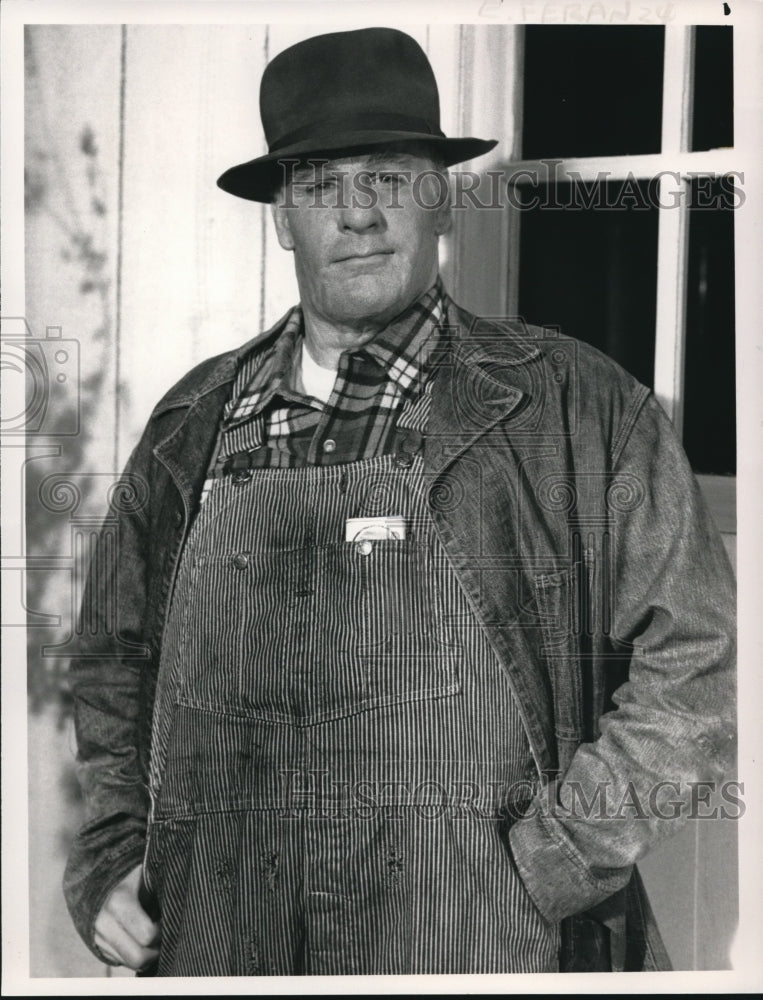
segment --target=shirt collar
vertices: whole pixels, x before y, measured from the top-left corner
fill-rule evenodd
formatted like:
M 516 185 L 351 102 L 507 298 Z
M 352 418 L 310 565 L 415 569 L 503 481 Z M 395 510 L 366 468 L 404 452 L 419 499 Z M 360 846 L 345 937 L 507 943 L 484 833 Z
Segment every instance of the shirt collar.
M 432 354 L 439 341 L 440 328 L 447 323 L 447 311 L 448 299 L 439 277 L 434 284 L 425 292 L 394 321 L 362 349 L 388 372 L 388 377 L 403 389 L 407 388 L 414 379 L 427 368 Z
M 354 353 L 365 353 L 386 371 L 389 379 L 405 390 L 426 371 L 433 352 L 439 341 L 440 327 L 446 324 L 449 299 L 438 276 L 435 283 L 369 343 Z M 235 425 L 261 412 L 276 393 L 293 400 L 296 396 L 292 384 L 292 372 L 304 334 L 303 314 L 300 306 L 295 306 L 285 318 L 283 330 L 263 357 L 251 356 L 243 365 L 236 379 L 232 395 L 225 409 L 224 422 L 227 426 Z
M 284 392 L 291 385 L 291 371 L 302 335 L 303 325 L 302 309 L 295 305 L 285 318 L 283 328 L 270 348 L 262 354 L 256 351 L 245 359 L 236 377 L 231 397 L 225 408 L 223 420 L 225 426 L 233 426 L 244 421 L 261 412 L 277 392 Z

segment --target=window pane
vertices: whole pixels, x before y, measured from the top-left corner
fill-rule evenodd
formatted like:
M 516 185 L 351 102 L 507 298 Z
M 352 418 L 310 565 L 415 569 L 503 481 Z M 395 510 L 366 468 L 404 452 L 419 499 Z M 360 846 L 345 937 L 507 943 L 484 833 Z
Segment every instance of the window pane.
M 664 29 L 658 26 L 616 27 L 555 27 L 528 25 L 525 30 L 525 72 L 522 158 L 529 159 L 553 156 L 580 156 L 653 153 L 660 152 L 661 141 Z
M 697 26 L 695 30 L 695 84 L 692 150 L 700 150 L 733 146 L 733 31 L 732 27 Z
M 607 182 L 590 185 L 586 190 L 567 182 L 524 189 L 522 196 L 524 205 L 537 196 L 539 204 L 522 212 L 520 253 L 519 304 L 521 315 L 530 323 L 561 326 L 561 332 L 589 342 L 613 358 L 645 384 L 652 388 L 655 340 L 657 237 L 658 211 L 649 195 L 649 182 Z M 563 210 L 549 205 L 577 205 Z
M 725 179 L 698 178 L 693 180 L 689 226 L 689 266 L 688 270 L 684 429 L 684 444 L 695 472 L 733 475 L 736 470 L 735 427 L 735 322 L 733 210 L 720 208 L 710 209 L 706 205 L 733 205 Z

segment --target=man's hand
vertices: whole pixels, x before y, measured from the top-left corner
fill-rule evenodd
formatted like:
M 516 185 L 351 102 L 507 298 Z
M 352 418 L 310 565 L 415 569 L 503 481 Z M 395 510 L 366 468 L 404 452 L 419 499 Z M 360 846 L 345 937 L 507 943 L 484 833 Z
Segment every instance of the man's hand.
M 141 866 L 139 864 L 111 891 L 95 922 L 95 944 L 111 960 L 135 970 L 142 969 L 158 957 L 158 946 L 160 942 L 160 925 L 151 920 L 139 901 L 139 890 L 141 882 Z

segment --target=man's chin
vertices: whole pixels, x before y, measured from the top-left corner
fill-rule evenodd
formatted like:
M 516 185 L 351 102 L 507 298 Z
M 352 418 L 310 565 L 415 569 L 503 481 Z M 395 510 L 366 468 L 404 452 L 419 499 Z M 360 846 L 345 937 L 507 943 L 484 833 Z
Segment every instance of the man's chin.
M 335 322 L 350 325 L 356 323 L 361 324 L 365 321 L 381 322 L 390 320 L 404 310 L 416 296 L 414 295 L 407 300 L 405 295 L 393 293 L 388 289 L 381 289 L 369 282 L 349 280 L 330 304 L 327 313 Z

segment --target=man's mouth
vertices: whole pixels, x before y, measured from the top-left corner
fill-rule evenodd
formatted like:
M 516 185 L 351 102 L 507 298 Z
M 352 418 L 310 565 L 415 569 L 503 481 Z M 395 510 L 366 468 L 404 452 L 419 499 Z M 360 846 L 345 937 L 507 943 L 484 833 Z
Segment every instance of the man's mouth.
M 334 263 L 343 263 L 355 261 L 371 260 L 391 255 L 394 251 L 390 250 L 375 250 L 373 251 L 368 251 L 346 254 L 336 259 Z

